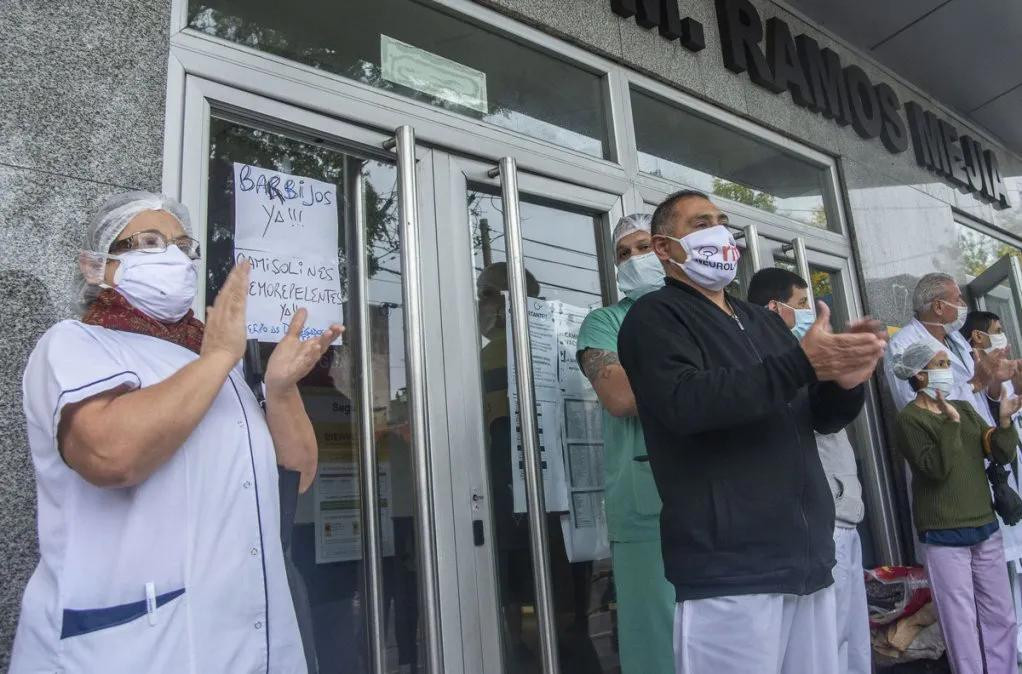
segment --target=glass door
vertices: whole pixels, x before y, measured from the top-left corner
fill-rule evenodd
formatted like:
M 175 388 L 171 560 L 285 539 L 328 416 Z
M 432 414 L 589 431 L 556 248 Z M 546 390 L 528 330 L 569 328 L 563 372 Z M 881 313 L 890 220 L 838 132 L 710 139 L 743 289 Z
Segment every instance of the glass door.
M 304 493 L 283 473 L 280 481 L 281 521 L 263 521 L 264 536 L 280 536 L 309 671 L 328 674 L 442 671 L 435 547 L 446 543 L 436 535 L 435 488 L 431 454 L 446 456 L 445 427 L 427 425 L 427 353 L 435 348 L 425 316 L 436 315 L 434 290 L 422 291 L 423 279 L 435 278 L 433 257 L 418 254 L 420 244 L 433 241 L 429 151 L 416 150 L 412 129 L 404 127 L 393 136 L 374 133 L 313 113 L 193 78 L 188 83 L 182 163 L 182 199 L 190 208 L 205 252 L 203 307 L 212 303 L 233 264 L 247 258 L 253 266 L 248 302 L 248 332 L 263 365 L 300 306 L 310 311 L 305 333 L 314 335 L 324 322 L 342 322 L 348 330 L 298 386 L 320 446 L 315 480 Z M 419 188 L 430 197 L 429 208 L 422 207 Z M 244 488 L 273 488 L 245 483 Z
M 972 309 L 992 312 L 1000 317 L 1002 326 L 1012 348 L 1012 354 L 1022 354 L 1022 287 L 1022 264 L 1017 256 L 1009 254 L 1004 256 L 967 284 L 968 296 Z
M 455 502 L 464 552 L 477 574 L 462 578 L 464 628 L 479 632 L 475 647 L 466 633 L 466 670 L 493 672 L 617 672 L 614 593 L 602 493 L 603 484 L 600 403 L 574 361 L 578 327 L 589 311 L 613 300 L 613 275 L 609 239 L 610 228 L 623 213 L 621 195 L 583 188 L 517 170 L 510 157 L 490 164 L 435 154 L 437 184 L 445 177 L 451 190 L 437 201 L 442 253 L 450 253 L 441 272 L 447 370 Z M 479 617 L 471 626 L 466 615 Z

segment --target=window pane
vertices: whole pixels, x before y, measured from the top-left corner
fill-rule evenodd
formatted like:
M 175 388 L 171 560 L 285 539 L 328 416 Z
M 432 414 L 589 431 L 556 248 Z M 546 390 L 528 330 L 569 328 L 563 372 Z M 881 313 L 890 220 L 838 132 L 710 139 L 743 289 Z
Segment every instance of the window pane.
M 633 89 L 631 97 L 640 171 L 682 183 L 688 187 L 741 202 L 810 225 L 822 228 L 833 227 L 828 221 L 824 198 L 828 190 L 828 171 L 751 137 Z
M 380 514 L 386 639 L 389 672 L 403 665 L 415 673 L 422 659 L 419 631 L 414 482 L 406 412 L 403 310 L 396 192 L 397 171 L 393 165 L 359 158 L 335 149 L 213 117 L 210 123 L 210 148 L 207 249 L 207 301 L 211 304 L 235 260 L 235 162 L 304 179 L 314 179 L 337 187 L 337 269 L 345 302 L 337 318 L 348 325 L 342 344 L 331 346 L 324 358 L 298 386 L 320 445 L 317 478 L 307 493 L 281 491 L 282 530 L 288 574 L 310 670 L 328 674 L 370 673 L 359 481 L 361 428 L 359 423 L 357 346 L 359 340 L 348 295 L 347 269 L 354 268 L 349 242 L 354 224 L 351 198 L 357 176 L 364 177 L 368 258 L 374 434 L 379 472 L 379 503 L 374 504 Z M 265 341 L 260 345 L 265 364 L 275 344 Z M 287 204 L 300 210 L 296 199 Z
M 189 0 L 189 27 L 318 68 L 598 157 L 607 157 L 607 127 L 604 117 L 602 77 L 446 13 L 409 0 L 376 0 L 358 3 L 315 0 L 282 3 L 277 0 Z
M 570 401 L 557 390 L 566 379 L 557 372 L 574 359 L 573 347 L 551 359 L 535 357 L 542 350 L 532 347 L 542 461 L 548 480 L 562 465 L 565 472 L 559 486 L 546 489 L 546 522 L 560 671 L 584 674 L 618 671 L 614 629 L 616 621 L 611 564 L 606 544 L 593 546 L 606 522 L 603 499 L 603 458 L 597 402 L 592 394 L 596 423 L 585 440 L 571 439 L 572 433 L 561 426 L 560 405 L 590 403 L 583 394 Z M 476 273 L 487 464 L 490 483 L 498 577 L 499 607 L 506 672 L 541 672 L 527 508 L 523 495 L 522 456 L 513 421 L 515 393 L 511 382 L 515 363 L 509 358 L 505 292 L 508 287 L 501 196 L 483 187 L 471 187 L 468 196 Z M 590 308 L 602 305 L 595 232 L 596 216 L 556 205 L 523 199 L 520 206 L 524 260 L 531 313 L 556 312 L 576 330 Z M 538 344 L 544 337 L 532 328 L 544 322 L 530 320 L 530 337 Z

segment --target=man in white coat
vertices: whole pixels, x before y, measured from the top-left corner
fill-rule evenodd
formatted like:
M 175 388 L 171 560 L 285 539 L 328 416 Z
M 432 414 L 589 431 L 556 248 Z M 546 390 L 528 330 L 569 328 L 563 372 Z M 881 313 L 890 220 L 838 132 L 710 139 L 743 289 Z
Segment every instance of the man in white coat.
M 894 376 L 891 356 L 902 351 L 910 345 L 921 340 L 931 340 L 948 353 L 951 359 L 954 384 L 947 399 L 969 401 L 989 424 L 994 425 L 987 399 L 1000 400 L 1001 385 L 1012 377 L 1016 362 L 1006 359 L 1003 351 L 986 352 L 974 349 L 959 332 L 966 320 L 968 308 L 958 285 L 952 277 L 943 273 L 930 273 L 920 279 L 913 293 L 913 305 L 914 317 L 890 339 L 884 365 L 885 380 L 898 411 L 916 397 L 907 381 Z

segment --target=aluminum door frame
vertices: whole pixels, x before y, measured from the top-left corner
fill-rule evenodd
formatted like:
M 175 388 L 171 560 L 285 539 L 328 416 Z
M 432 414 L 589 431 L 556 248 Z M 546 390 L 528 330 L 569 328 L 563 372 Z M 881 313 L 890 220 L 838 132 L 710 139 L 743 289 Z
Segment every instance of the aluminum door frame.
M 450 455 L 447 425 L 436 420 L 447 419 L 438 284 L 437 241 L 431 151 L 419 144 L 415 148 L 418 214 L 419 279 L 421 340 L 425 351 L 421 376 L 425 383 L 428 417 L 425 430 L 428 441 L 433 519 L 431 527 L 437 552 L 434 560 L 437 607 L 420 607 L 420 621 L 432 614 L 440 616 L 438 648 L 445 672 L 464 672 L 461 617 L 457 599 L 457 568 L 445 563 L 454 551 L 453 513 L 451 509 Z M 397 128 L 390 133 L 371 130 L 313 111 L 193 75 L 184 76 L 184 96 L 179 147 L 170 148 L 165 158 L 164 177 L 170 181 L 163 189 L 179 196 L 183 204 L 189 208 L 196 237 L 204 241 L 207 233 L 208 175 L 210 118 L 214 115 L 278 133 L 306 139 L 323 139 L 340 152 L 348 151 L 393 164 L 398 171 L 398 157 L 384 146 L 394 139 Z M 205 286 L 203 282 L 193 308 L 201 320 L 205 312 Z M 205 260 L 198 263 L 199 278 L 206 278 Z M 382 584 L 382 568 L 376 573 Z M 422 514 L 417 502 L 417 517 Z M 370 653 L 380 648 L 371 645 Z
M 488 175 L 498 164 L 497 158 L 491 163 L 434 150 L 434 174 L 437 187 L 438 258 L 445 263 L 439 268 L 447 391 L 447 425 L 450 430 L 452 469 L 450 477 L 454 502 L 454 522 L 460 582 L 460 595 L 466 671 L 495 674 L 504 672 L 499 588 L 487 458 L 481 383 L 482 379 L 472 238 L 466 197 L 470 185 L 479 184 L 500 191 L 500 178 Z M 624 195 L 630 191 L 630 185 L 622 179 L 616 192 L 603 191 L 552 179 L 518 169 L 519 194 L 543 197 L 558 203 L 605 214 L 596 234 L 598 256 L 605 257 L 611 228 L 624 213 Z M 482 520 L 484 543 L 480 547 L 474 544 L 473 520 Z M 601 274 L 605 302 L 613 290 L 606 287 L 605 275 Z

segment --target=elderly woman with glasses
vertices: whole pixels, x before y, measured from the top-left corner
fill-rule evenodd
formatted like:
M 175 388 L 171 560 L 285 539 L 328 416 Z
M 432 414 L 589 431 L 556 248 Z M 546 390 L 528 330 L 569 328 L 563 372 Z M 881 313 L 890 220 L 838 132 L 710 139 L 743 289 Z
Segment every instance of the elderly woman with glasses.
M 306 314 L 299 310 L 286 338 L 276 346 L 265 371 L 265 415 L 238 367 L 246 346 L 245 304 L 250 269 L 244 263 L 232 271 L 202 323 L 191 314 L 198 283 L 195 261 L 200 252 L 183 205 L 161 195 L 137 192 L 112 197 L 93 218 L 79 262 L 82 275 L 81 319 L 59 322 L 42 337 L 30 357 L 24 376 L 24 404 L 37 483 L 40 561 L 24 593 L 11 671 L 152 672 L 307 671 L 287 581 L 279 533 L 278 465 L 301 473 L 301 489 L 307 489 L 316 471 L 317 441 L 296 387 L 342 330 L 334 325 L 317 339 L 299 341 Z

